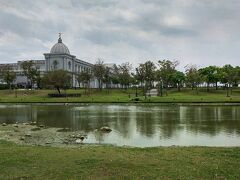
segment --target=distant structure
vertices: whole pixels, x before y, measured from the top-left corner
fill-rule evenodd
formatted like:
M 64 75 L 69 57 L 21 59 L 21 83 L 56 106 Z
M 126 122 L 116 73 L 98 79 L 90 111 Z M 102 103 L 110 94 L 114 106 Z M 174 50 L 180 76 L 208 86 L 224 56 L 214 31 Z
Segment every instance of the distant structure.
M 16 84 L 20 86 L 26 87 L 29 83 L 27 79 L 24 75 L 23 73 L 23 69 L 21 68 L 21 64 L 25 61 L 32 61 L 34 65 L 34 66 L 38 68 L 42 75 L 47 72 L 60 69 L 68 71 L 72 76 L 72 81 L 71 83 L 72 87 L 79 87 L 82 85 L 77 82 L 76 75 L 77 74 L 84 71 L 92 71 L 93 64 L 90 63 L 76 58 L 76 56 L 70 54 L 68 47 L 64 44 L 62 40 L 61 33 L 59 33 L 58 43 L 54 44 L 50 51 L 50 53 L 44 53 L 45 60 L 29 60 L 19 61 L 16 63 L 4 64 L 0 64 L 0 68 L 3 66 L 9 65 L 12 69 L 15 73 L 16 71 L 17 77 L 15 83 Z M 97 87 L 97 81 L 93 80 L 90 84 L 91 87 Z

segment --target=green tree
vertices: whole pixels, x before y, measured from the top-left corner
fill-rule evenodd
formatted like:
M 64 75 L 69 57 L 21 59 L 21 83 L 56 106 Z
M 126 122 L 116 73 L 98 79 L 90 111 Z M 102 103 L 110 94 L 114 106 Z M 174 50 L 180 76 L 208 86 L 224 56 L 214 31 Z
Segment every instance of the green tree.
M 167 95 L 167 90 L 171 83 L 173 83 L 172 80 L 172 75 L 175 73 L 176 69 L 176 68 L 179 63 L 178 61 L 163 60 L 159 60 L 161 61 L 158 61 L 159 68 L 156 73 L 157 75 L 157 79 L 159 82 L 159 87 L 164 87 L 165 89 L 166 87 L 166 93 Z M 161 95 L 162 93 L 162 88 L 161 88 L 160 93 Z
M 115 64 L 111 67 L 110 72 L 111 70 L 111 79 L 112 83 L 116 86 L 114 87 L 118 87 L 118 86 L 120 82 L 119 81 L 119 75 L 120 71 L 118 66 Z
M 201 77 L 199 72 L 196 66 L 194 65 L 187 65 L 186 67 L 185 65 L 186 81 L 188 85 L 189 83 L 193 91 L 194 88 L 196 88 L 196 92 L 197 90 L 198 85 L 201 83 Z
M 63 70 L 55 70 L 57 71 L 52 71 L 47 73 L 43 78 L 43 84 L 47 87 L 52 87 L 56 88 L 56 89 L 60 95 L 61 92 L 60 89 L 65 89 L 69 88 L 71 84 L 70 85 L 71 80 L 71 76 L 67 71 Z
M 128 63 L 124 63 L 120 65 L 119 66 L 119 82 L 122 86 L 123 89 L 123 86 L 126 90 L 130 84 L 132 80 L 131 74 L 132 66 L 131 64 L 127 62 Z
M 139 81 L 142 88 L 143 88 L 143 92 L 144 92 L 144 88 L 143 85 L 145 77 L 145 69 L 144 64 L 140 64 L 139 67 L 136 68 L 136 77 L 135 78 Z
M 93 73 L 98 82 L 98 86 L 99 90 L 102 90 L 102 86 L 104 78 L 106 67 L 105 69 L 104 61 L 103 61 L 100 59 L 98 59 L 94 65 L 93 68 Z
M 110 86 L 112 81 L 112 77 L 111 68 L 107 67 L 105 67 L 104 78 L 103 79 L 103 83 L 105 83 L 106 87 L 106 88 L 109 94 L 109 90 L 111 86 Z
M 237 65 L 234 69 L 234 81 L 233 79 L 234 83 L 233 86 L 236 87 L 238 86 L 240 79 L 240 67 L 238 66 Z
M 40 77 L 40 74 L 38 68 L 34 66 L 34 65 L 33 61 L 25 61 L 21 64 L 21 68 L 23 69 L 24 76 L 25 75 L 30 82 L 30 87 L 32 88 L 33 85 L 36 81 L 38 77 L 38 74 Z
M 9 87 L 10 90 L 12 86 L 12 85 L 16 78 L 16 74 L 9 65 L 4 66 L 1 70 L 1 76 L 4 82 L 6 82 Z
M 139 67 L 137 69 L 137 74 L 139 78 L 140 81 L 144 81 L 145 85 L 144 92 L 145 95 L 148 89 L 153 87 L 153 82 L 156 78 L 155 79 L 156 71 L 155 73 L 156 69 L 156 68 L 155 64 L 151 61 L 148 61 L 144 63 L 139 65 Z
M 181 91 L 181 87 L 183 86 L 183 83 L 185 79 L 185 74 L 184 73 L 179 71 L 175 71 L 172 75 L 172 77 L 171 77 L 173 82 L 177 87 L 178 91 Z
M 203 79 L 207 84 L 207 90 L 209 93 L 209 88 L 211 83 L 215 83 L 216 88 L 217 90 L 217 84 L 220 79 L 219 68 L 215 66 L 209 66 L 207 67 L 206 67 L 199 69 L 200 74 Z
M 225 65 L 221 68 L 221 83 L 224 83 L 225 85 L 225 86 L 227 92 L 227 96 L 229 96 L 229 88 L 231 88 L 231 92 L 232 92 L 232 88 L 235 82 L 237 81 L 238 77 L 238 73 L 234 67 L 229 64 Z
M 88 91 L 86 90 L 90 88 L 90 81 L 92 77 L 92 73 L 88 71 L 83 71 L 78 74 L 77 75 L 77 80 L 80 86 L 80 83 L 83 83 L 85 90 L 85 94 L 87 94 L 86 92 Z

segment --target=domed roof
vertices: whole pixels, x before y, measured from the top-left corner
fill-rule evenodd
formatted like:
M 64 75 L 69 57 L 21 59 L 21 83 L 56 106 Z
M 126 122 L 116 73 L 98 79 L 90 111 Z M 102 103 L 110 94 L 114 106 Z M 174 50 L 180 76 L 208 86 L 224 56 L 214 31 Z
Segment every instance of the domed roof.
M 62 42 L 61 35 L 58 40 L 58 44 L 57 42 L 51 49 L 50 53 L 55 54 L 70 54 L 70 52 L 67 46 L 63 43 Z

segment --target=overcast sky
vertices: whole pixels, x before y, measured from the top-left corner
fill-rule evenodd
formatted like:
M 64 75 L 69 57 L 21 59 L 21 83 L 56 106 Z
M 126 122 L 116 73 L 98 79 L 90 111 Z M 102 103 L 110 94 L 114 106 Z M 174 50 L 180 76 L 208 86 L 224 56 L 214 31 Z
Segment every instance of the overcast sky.
M 223 65 L 227 63 L 234 65 L 239 65 L 240 43 L 240 0 L 126 0 L 18 0 L 0 0 L 0 63 L 15 62 L 19 60 L 32 59 L 44 59 L 43 53 L 49 52 L 51 47 L 57 42 L 58 32 L 63 32 L 62 38 L 72 54 L 83 60 L 94 63 L 97 58 L 101 58 L 107 62 L 120 63 L 128 61 L 134 65 L 147 60 L 152 60 L 156 62 L 161 59 L 179 60 L 182 67 L 190 63 L 200 66 L 211 65 Z

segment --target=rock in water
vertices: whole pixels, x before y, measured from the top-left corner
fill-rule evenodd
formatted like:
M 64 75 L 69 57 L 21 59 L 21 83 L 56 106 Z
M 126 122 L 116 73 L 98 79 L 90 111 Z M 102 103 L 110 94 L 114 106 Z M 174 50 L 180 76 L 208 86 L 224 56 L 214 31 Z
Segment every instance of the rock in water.
M 25 134 L 25 137 L 32 137 L 32 135 L 30 134 Z
M 102 127 L 99 129 L 103 132 L 108 132 L 108 133 L 112 131 L 112 129 L 111 128 L 106 126 L 107 127 Z
M 85 138 L 85 136 L 81 136 L 80 139 L 82 142 Z
M 7 126 L 7 124 L 6 123 L 2 123 L 2 126 Z
M 76 142 L 78 144 L 82 143 L 82 140 L 80 139 L 76 139 L 75 143 Z
M 30 125 L 36 125 L 38 123 L 35 121 L 31 122 L 30 121 Z

